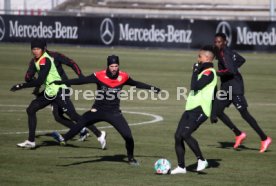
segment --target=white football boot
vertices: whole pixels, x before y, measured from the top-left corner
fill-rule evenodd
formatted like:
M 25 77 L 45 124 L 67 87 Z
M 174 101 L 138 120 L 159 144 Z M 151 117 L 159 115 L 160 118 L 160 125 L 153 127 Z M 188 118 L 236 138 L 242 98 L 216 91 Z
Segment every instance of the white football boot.
M 172 175 L 177 174 L 186 174 L 187 170 L 186 172 L 186 168 L 182 168 L 178 166 L 176 168 L 172 170 L 170 174 L 174 174 Z
M 106 146 L 106 137 L 107 135 L 105 131 L 101 131 L 101 136 L 96 139 L 100 142 L 100 144 L 102 149 L 104 150 Z
M 197 170 L 197 171 L 201 171 L 207 168 L 208 167 L 208 163 L 207 160 L 205 160 L 203 161 L 199 159 L 198 161 Z
M 32 149 L 36 147 L 35 142 L 31 142 L 28 140 L 27 140 L 22 143 L 18 143 L 17 146 L 23 148 L 27 148 Z

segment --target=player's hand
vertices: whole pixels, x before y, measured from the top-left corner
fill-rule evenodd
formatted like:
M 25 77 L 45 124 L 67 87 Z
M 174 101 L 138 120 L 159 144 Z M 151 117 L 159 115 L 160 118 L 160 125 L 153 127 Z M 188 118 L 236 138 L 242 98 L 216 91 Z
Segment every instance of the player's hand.
M 13 86 L 12 86 L 10 90 L 10 91 L 14 92 L 23 88 L 23 84 L 17 84 Z
M 158 94 L 161 90 L 160 88 L 154 87 L 154 93 Z
M 62 81 L 54 81 L 49 84 L 53 84 L 60 85 L 65 83 Z
M 34 95 L 37 97 L 40 93 L 39 91 L 40 87 L 35 87 L 35 88 L 32 93 Z
M 198 73 L 199 72 L 200 64 L 199 63 L 195 63 L 193 66 L 193 73 Z
M 219 122 L 218 121 L 217 117 L 213 117 L 211 116 L 210 120 L 212 124 Z

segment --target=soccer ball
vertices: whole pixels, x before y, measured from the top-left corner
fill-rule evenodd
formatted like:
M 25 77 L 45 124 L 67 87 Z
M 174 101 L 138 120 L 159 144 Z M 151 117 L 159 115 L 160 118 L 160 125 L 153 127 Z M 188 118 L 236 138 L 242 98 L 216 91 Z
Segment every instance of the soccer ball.
M 171 168 L 171 163 L 166 159 L 159 159 L 155 162 L 154 167 L 154 169 L 156 174 L 168 174 Z

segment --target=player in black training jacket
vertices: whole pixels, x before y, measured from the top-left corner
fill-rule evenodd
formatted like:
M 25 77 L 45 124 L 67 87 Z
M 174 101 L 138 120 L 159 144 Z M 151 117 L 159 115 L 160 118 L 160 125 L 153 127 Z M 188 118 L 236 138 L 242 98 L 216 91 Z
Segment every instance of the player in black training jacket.
M 55 81 L 54 84 L 78 85 L 91 83 L 95 83 L 97 86 L 97 91 L 99 92 L 91 109 L 82 115 L 80 121 L 68 132 L 63 136 L 56 132 L 54 133 L 55 139 L 64 144 L 68 140 L 75 136 L 83 127 L 99 122 L 104 121 L 110 123 L 120 134 L 124 138 L 127 151 L 128 160 L 131 165 L 140 165 L 134 158 L 134 142 L 131 131 L 126 120 L 122 114 L 120 108 L 120 99 L 118 94 L 122 89 L 124 85 L 136 86 L 137 88 L 148 89 L 153 89 L 155 93 L 159 93 L 160 89 L 147 84 L 136 81 L 130 78 L 128 74 L 119 70 L 119 56 L 112 55 L 107 58 L 107 70 L 98 71 L 91 75 L 81 79 L 75 79 L 64 81 Z
M 261 139 L 261 143 L 260 152 L 265 152 L 271 143 L 272 141 L 271 137 L 268 137 L 261 129 L 256 121 L 248 111 L 247 109 L 248 105 L 246 99 L 244 95 L 244 85 L 242 76 L 238 69 L 245 63 L 245 59 L 237 53 L 233 51 L 227 47 L 227 42 L 226 35 L 222 33 L 217 33 L 214 40 L 214 44 L 216 52 L 216 57 L 218 61 L 218 66 L 219 70 L 217 74 L 221 79 L 221 85 L 220 89 L 224 91 L 230 91 L 232 87 L 232 95 L 228 94 L 228 98 L 225 100 L 221 100 L 215 99 L 214 110 L 211 120 L 213 122 L 217 122 L 216 116 L 227 126 L 235 133 L 236 137 L 234 148 L 236 150 L 246 137 L 246 133 L 239 130 L 230 119 L 224 112 L 225 108 L 229 106 L 232 102 L 235 107 L 240 113 L 242 117 L 255 131 L 259 135 Z M 229 98 L 232 97 L 232 99 Z
M 46 49 L 47 54 L 48 53 L 53 59 L 54 57 L 54 62 L 58 72 L 62 79 L 63 80 L 68 80 L 68 77 L 65 72 L 62 66 L 63 65 L 65 65 L 69 67 L 77 74 L 79 78 L 84 77 L 81 70 L 75 61 L 62 54 L 58 52 L 50 51 Z M 50 105 L 52 105 L 52 112 L 56 121 L 61 124 L 68 128 L 72 128 L 71 127 L 76 124 L 71 120 L 66 117 L 64 117 L 65 112 L 64 111 L 56 102 L 54 102 Z M 95 135 L 100 143 L 102 149 L 105 149 L 106 143 L 106 132 L 104 131 L 99 131 L 94 125 L 90 125 L 89 128 Z M 35 80 L 35 75 L 37 72 L 34 61 L 35 61 L 35 58 L 32 58 L 29 63 L 29 66 L 27 71 L 25 75 L 25 81 L 28 82 Z M 84 141 L 87 137 L 89 135 L 88 131 L 84 128 L 83 128 L 80 133 L 80 141 Z M 43 95 L 44 92 L 39 92 L 40 87 L 36 87 L 33 92 L 33 94 L 37 96 L 39 95 Z M 47 42 L 41 41 L 44 42 L 45 48 L 46 48 L 46 43 Z

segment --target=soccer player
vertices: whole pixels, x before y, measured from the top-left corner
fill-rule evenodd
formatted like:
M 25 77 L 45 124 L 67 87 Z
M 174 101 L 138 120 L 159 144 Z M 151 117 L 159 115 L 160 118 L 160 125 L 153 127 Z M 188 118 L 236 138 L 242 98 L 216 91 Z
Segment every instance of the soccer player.
M 246 138 L 246 133 L 239 130 L 230 119 L 224 112 L 225 108 L 228 107 L 232 102 L 235 107 L 240 113 L 242 117 L 255 131 L 261 139 L 261 144 L 260 151 L 261 153 L 265 152 L 273 140 L 265 134 L 256 121 L 247 109 L 248 105 L 246 99 L 244 95 L 244 85 L 242 76 L 238 69 L 239 69 L 246 60 L 238 54 L 227 47 L 227 41 L 225 33 L 217 33 L 214 40 L 214 44 L 216 52 L 216 57 L 218 61 L 218 66 L 219 70 L 217 73 L 221 80 L 221 90 L 226 91 L 230 91 L 232 88 L 232 100 L 230 100 L 230 94 L 227 100 L 216 100 L 215 105 L 217 112 L 215 113 L 220 120 L 234 132 L 235 136 L 235 140 L 234 149 L 237 149 L 240 145 Z M 217 120 L 215 114 L 211 120 L 216 123 Z
M 79 67 L 76 62 L 62 54 L 57 52 L 47 50 L 46 46 L 46 42 L 42 41 L 45 46 L 46 52 L 53 58 L 58 72 L 62 79 L 63 80 L 68 80 L 68 76 L 66 74 L 62 66 L 63 65 L 65 65 L 71 68 L 79 77 L 79 78 L 84 77 Z M 64 116 L 64 111 L 61 107 L 60 108 L 56 102 L 54 102 L 50 105 L 52 105 L 52 112 L 56 121 L 68 128 L 71 128 L 75 123 L 71 120 L 65 117 Z M 104 131 L 99 131 L 94 125 L 90 125 L 89 128 L 95 135 L 100 143 L 102 149 L 105 149 L 106 143 L 106 132 Z M 29 63 L 29 67 L 25 75 L 25 81 L 28 82 L 35 80 L 35 75 L 37 71 L 35 65 L 35 58 L 32 58 Z M 84 141 L 87 137 L 89 134 L 88 132 L 85 128 L 81 130 L 80 135 L 80 141 Z M 39 86 L 34 89 L 33 94 L 37 95 L 45 93 L 43 92 L 38 93 L 40 88 Z
M 136 81 L 129 77 L 127 73 L 119 70 L 119 57 L 115 55 L 112 55 L 107 57 L 107 69 L 100 71 L 96 72 L 93 74 L 82 79 L 75 79 L 64 81 L 54 81 L 55 84 L 77 85 L 84 84 L 93 83 L 97 84 L 97 90 L 98 94 L 92 107 L 90 110 L 83 114 L 79 122 L 68 132 L 63 136 L 62 136 L 57 132 L 54 133 L 55 139 L 59 141 L 61 144 L 65 144 L 65 142 L 75 136 L 82 128 L 95 123 L 102 121 L 108 122 L 110 124 L 118 131 L 125 141 L 125 145 L 127 150 L 127 153 L 129 164 L 134 165 L 140 165 L 135 158 L 134 160 L 134 142 L 132 134 L 130 129 L 126 120 L 122 114 L 120 108 L 120 99 L 119 94 L 122 89 L 124 85 L 136 86 L 137 88 L 148 89 L 153 89 L 155 93 L 159 93 L 160 89 L 144 83 Z
M 198 143 L 196 139 L 192 135 L 193 132 L 198 129 L 201 124 L 206 121 L 208 117 L 210 117 L 212 108 L 213 96 L 214 96 L 217 82 L 217 75 L 212 62 L 214 58 L 213 47 L 211 46 L 205 46 L 200 49 L 198 56 L 198 63 L 194 64 L 192 77 L 191 82 L 191 87 L 189 95 L 187 99 L 186 108 L 179 122 L 175 135 L 175 149 L 177 157 L 178 163 L 177 167 L 171 171 L 171 174 L 185 174 L 186 172 L 184 156 L 185 154 L 185 147 L 184 140 L 196 156 L 198 162 L 197 167 L 197 171 L 201 171 L 205 169 L 208 165 L 207 160 L 203 156 Z
M 14 85 L 11 89 L 11 91 L 16 91 L 24 88 L 35 87 L 39 87 L 43 84 L 45 87 L 44 94 L 38 95 L 36 99 L 33 100 L 27 109 L 28 118 L 29 134 L 28 140 L 27 140 L 22 143 L 17 144 L 18 147 L 27 148 L 36 148 L 35 139 L 35 132 L 37 123 L 36 112 L 49 105 L 54 102 L 57 103 L 73 121 L 77 121 L 81 118 L 76 112 L 72 103 L 69 96 L 63 93 L 68 93 L 67 86 L 63 84 L 61 85 L 50 84 L 51 81 L 61 80 L 61 78 L 54 63 L 53 59 L 46 51 L 46 46 L 44 41 L 38 40 L 33 40 L 31 43 L 31 51 L 35 58 L 34 63 L 35 63 L 35 67 L 38 73 L 38 78 L 35 80 L 26 83 L 22 83 Z

